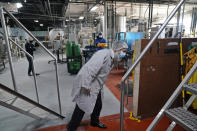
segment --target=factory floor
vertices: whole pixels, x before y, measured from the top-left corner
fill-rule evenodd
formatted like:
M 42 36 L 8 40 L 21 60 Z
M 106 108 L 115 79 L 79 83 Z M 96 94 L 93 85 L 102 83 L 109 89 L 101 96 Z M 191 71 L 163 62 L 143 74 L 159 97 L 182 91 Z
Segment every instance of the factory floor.
M 69 74 L 67 71 L 67 67 L 66 63 L 63 64 L 58 64 L 59 70 L 58 69 L 60 88 L 60 92 L 63 116 L 67 117 L 62 120 L 57 118 L 53 116 L 48 116 L 48 119 L 46 121 L 42 120 L 39 121 L 6 108 L 7 107 L 0 106 L 0 131 L 26 131 L 34 129 L 43 128 L 51 126 L 59 125 L 67 123 L 70 119 L 74 108 L 76 104 L 72 102 L 71 93 L 74 75 Z M 35 53 L 34 59 L 35 67 L 36 72 L 41 74 L 37 77 L 38 89 L 38 93 L 41 104 L 45 106 L 54 111 L 59 112 L 55 76 L 55 69 L 53 63 L 48 64 L 48 61 L 52 59 L 41 49 L 37 49 Z M 36 97 L 34 85 L 33 81 L 33 77 L 27 75 L 28 64 L 25 57 L 20 59 L 13 59 L 14 72 L 15 72 L 17 88 L 18 88 L 18 92 L 36 101 Z M 118 114 L 120 109 L 120 103 L 119 101 L 108 88 L 104 87 L 104 95 L 103 108 L 101 113 L 101 117 L 116 114 Z M 12 81 L 9 66 L 9 64 L 6 64 L 6 69 L 0 73 L 0 83 L 12 89 L 13 89 Z M 83 120 L 88 120 L 90 116 L 85 115 Z M 0 94 L 1 97 L 1 91 Z M 127 112 L 127 110 L 124 111 Z
M 90 126 L 90 121 L 88 120 L 82 121 L 80 127 L 76 130 L 79 131 L 119 131 L 120 115 L 118 114 L 120 113 L 101 117 L 100 120 L 100 121 L 104 123 L 109 127 L 106 129 L 101 129 L 94 127 Z M 124 131 L 145 131 L 154 118 L 152 118 L 144 119 L 139 122 L 135 120 L 131 120 L 130 117 L 129 119 L 130 113 L 128 112 L 125 113 L 124 126 Z M 123 70 L 119 70 L 113 69 L 110 74 L 106 83 L 106 87 L 108 87 L 115 97 L 120 101 L 120 91 L 117 86 L 119 83 L 124 73 L 124 71 Z M 163 117 L 162 119 L 154 131 L 162 131 L 166 130 L 170 123 L 170 121 L 167 117 Z M 59 125 L 51 127 L 35 130 L 33 131 L 66 131 L 66 124 L 62 124 L 64 125 Z M 125 108 L 129 110 L 130 111 L 132 111 L 132 97 L 129 97 L 128 102 L 128 106 L 125 101 Z M 182 127 L 178 126 L 176 126 L 173 131 L 185 131 Z
M 47 117 L 52 120 L 45 120 L 38 121 L 1 106 L 0 107 L 0 127 L 1 131 L 27 131 L 31 130 L 38 131 L 66 131 L 66 125 L 70 119 L 75 105 L 72 101 L 70 96 L 72 88 L 73 79 L 76 75 L 71 75 L 67 72 L 67 68 L 66 64 L 59 64 L 59 73 L 60 91 L 62 107 L 63 114 L 66 118 L 62 120 L 51 116 Z M 48 61 L 52 59 L 47 55 L 40 49 L 38 49 L 35 54 L 35 64 L 36 72 L 40 73 L 40 76 L 37 77 L 38 83 L 38 90 L 40 99 L 40 103 L 53 110 L 57 112 L 59 111 L 58 106 L 56 87 L 54 66 L 52 63 L 48 65 Z M 101 114 L 101 121 L 109 127 L 105 131 L 119 131 L 119 121 L 120 99 L 120 91 L 117 86 L 120 82 L 122 75 L 123 77 L 124 71 L 120 70 L 113 69 L 110 74 L 106 83 L 106 87 L 104 89 L 104 95 L 103 108 Z M 36 101 L 35 88 L 34 90 L 33 77 L 28 77 L 27 72 L 28 64 L 26 58 L 22 58 L 14 61 L 14 66 L 17 86 L 20 93 Z M 129 119 L 129 113 L 132 109 L 132 97 L 128 97 L 128 106 L 125 102 L 125 122 L 124 131 L 144 131 L 153 119 L 154 118 L 145 119 L 139 122 Z M 7 64 L 7 68 L 0 75 L 0 83 L 1 83 L 13 89 L 11 78 L 10 71 Z M 80 127 L 79 127 L 77 131 L 101 131 L 103 130 L 89 126 L 89 116 L 85 115 Z M 165 117 L 161 121 L 159 125 L 156 129 L 157 131 L 165 130 L 169 124 L 169 119 Z M 182 131 L 183 129 L 176 125 L 175 131 Z

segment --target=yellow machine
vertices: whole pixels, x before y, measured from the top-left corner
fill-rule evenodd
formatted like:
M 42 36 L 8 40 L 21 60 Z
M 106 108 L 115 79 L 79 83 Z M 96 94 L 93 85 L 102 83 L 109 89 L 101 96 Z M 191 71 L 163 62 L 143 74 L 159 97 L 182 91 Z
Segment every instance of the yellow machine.
M 192 48 L 190 51 L 189 51 L 184 54 L 184 55 L 186 58 L 185 74 L 187 74 L 192 67 L 195 63 L 197 60 L 197 47 Z M 188 84 L 195 83 L 197 83 L 197 70 L 188 82 Z M 196 98 L 192 105 L 193 108 L 196 109 L 197 109 L 197 98 Z M 187 92 L 187 94 L 192 94 L 189 92 Z

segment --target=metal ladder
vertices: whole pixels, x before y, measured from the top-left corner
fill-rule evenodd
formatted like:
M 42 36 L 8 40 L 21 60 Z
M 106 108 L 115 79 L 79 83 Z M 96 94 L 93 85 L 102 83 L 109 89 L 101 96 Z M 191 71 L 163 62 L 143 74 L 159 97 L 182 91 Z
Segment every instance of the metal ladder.
M 16 92 L 5 86 L 1 84 L 0 85 L 0 105 L 15 111 L 33 118 L 36 119 L 41 119 L 45 118 L 51 114 L 63 119 L 65 117 L 59 114 L 36 102 L 19 93 Z
M 120 126 L 119 130 L 122 131 L 123 131 L 124 127 L 124 97 L 125 91 L 124 86 L 125 88 L 126 83 L 125 83 L 128 78 L 130 74 L 135 68 L 138 64 L 149 49 L 160 34 L 164 29 L 169 22 L 175 14 L 183 4 L 186 1 L 184 0 L 180 0 L 176 7 L 173 10 L 167 18 L 163 24 L 155 35 L 150 41 L 148 44 L 141 53 L 135 62 L 128 70 L 122 78 L 121 83 L 121 94 L 120 111 Z M 195 64 L 196 66 L 197 64 L 197 63 Z
M 192 76 L 197 69 L 197 62 L 196 62 L 188 73 L 183 80 L 179 85 L 172 95 L 168 100 L 166 103 L 149 126 L 146 130 L 146 131 L 150 131 L 154 130 L 155 126 L 159 123 L 160 119 L 165 115 L 171 119 L 173 121 L 168 128 L 167 131 L 170 131 L 175 127 L 176 123 L 178 124 L 187 130 L 196 131 L 197 131 L 197 115 L 194 114 L 188 111 L 187 110 L 197 96 L 197 83 L 195 83 L 188 85 L 186 84 L 187 82 Z M 170 107 L 179 95 L 183 89 L 184 90 L 194 93 L 183 107 L 173 108 L 174 109 L 169 109 Z

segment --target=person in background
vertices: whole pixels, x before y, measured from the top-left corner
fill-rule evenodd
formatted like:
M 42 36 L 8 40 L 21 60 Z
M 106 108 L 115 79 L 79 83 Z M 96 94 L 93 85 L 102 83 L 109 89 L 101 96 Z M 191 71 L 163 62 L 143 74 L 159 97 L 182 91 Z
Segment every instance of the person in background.
M 96 40 L 95 41 L 96 47 L 98 43 L 106 43 L 106 40 L 103 38 L 102 33 L 99 33 Z
M 55 46 L 55 49 L 57 57 L 57 61 L 60 62 L 61 62 L 59 55 L 59 50 L 61 45 L 59 44 L 61 44 L 60 41 L 61 40 L 60 37 L 61 37 L 59 31 L 55 39 L 56 40 L 55 44 L 54 48 Z
M 32 56 L 33 56 L 33 52 L 37 49 L 35 49 L 33 43 L 33 39 L 31 38 L 30 37 L 28 42 L 25 38 L 26 43 L 25 44 L 25 50 Z M 30 58 L 27 54 L 26 57 L 28 61 L 29 65 L 28 70 L 28 76 L 32 76 L 32 75 L 33 71 L 32 73 L 33 67 L 33 62 L 31 58 L 31 56 Z M 36 75 L 39 75 L 37 72 Z
M 76 131 L 76 130 L 80 123 L 85 113 L 91 115 L 91 126 L 97 127 L 100 128 L 107 128 L 107 126 L 99 121 L 99 118 L 102 107 L 102 99 L 104 95 L 103 94 L 103 87 L 109 73 L 113 66 L 113 63 L 114 59 L 120 59 L 124 53 L 122 51 L 126 50 L 128 47 L 126 43 L 118 41 L 113 44 L 113 48 L 111 49 L 105 49 L 97 51 L 91 58 L 81 69 L 74 80 L 72 92 L 73 102 L 76 102 L 76 106 L 72 115 L 72 117 L 70 121 L 67 126 L 67 131 Z

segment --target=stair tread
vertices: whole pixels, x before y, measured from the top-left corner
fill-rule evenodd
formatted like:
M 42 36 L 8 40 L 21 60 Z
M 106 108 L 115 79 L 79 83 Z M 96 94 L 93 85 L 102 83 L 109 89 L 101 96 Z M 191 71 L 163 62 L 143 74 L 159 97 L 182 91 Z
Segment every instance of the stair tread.
M 191 92 L 197 94 L 197 83 L 191 83 L 193 84 L 185 85 L 184 86 L 186 90 Z
M 177 107 L 179 108 L 175 108 L 167 110 L 165 112 L 166 115 L 178 124 L 184 128 L 188 130 L 197 131 L 197 115 L 194 114 L 186 110 L 181 107 Z
M 25 111 L 27 111 L 35 107 L 33 104 L 31 104 L 28 102 L 22 99 L 18 98 L 17 98 L 12 105 L 16 107 Z
M 34 108 L 31 110 L 29 112 L 35 115 L 41 117 L 39 118 L 44 118 L 48 116 L 50 113 L 49 113 L 44 110 L 37 107 L 35 108 Z
M 1 89 L 0 90 L 0 101 L 6 102 L 7 101 L 11 100 L 15 98 L 15 96 Z

